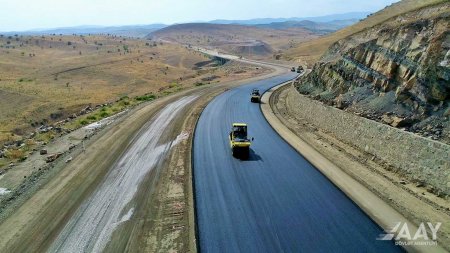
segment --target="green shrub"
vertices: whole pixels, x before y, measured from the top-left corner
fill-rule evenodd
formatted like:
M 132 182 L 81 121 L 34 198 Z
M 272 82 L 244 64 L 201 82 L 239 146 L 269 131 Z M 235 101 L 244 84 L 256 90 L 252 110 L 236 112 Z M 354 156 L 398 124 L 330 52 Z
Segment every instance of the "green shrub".
M 140 96 L 136 97 L 135 99 L 138 101 L 150 101 L 155 99 L 157 97 L 153 94 L 146 94 L 148 95 Z
M 100 115 L 102 118 L 108 117 L 109 115 L 109 113 L 107 112 L 101 112 Z

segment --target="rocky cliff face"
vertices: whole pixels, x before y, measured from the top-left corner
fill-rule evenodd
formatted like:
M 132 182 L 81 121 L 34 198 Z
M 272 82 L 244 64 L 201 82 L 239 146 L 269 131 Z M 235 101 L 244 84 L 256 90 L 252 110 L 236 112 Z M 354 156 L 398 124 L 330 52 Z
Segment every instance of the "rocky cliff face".
M 309 95 L 330 105 L 373 119 L 436 139 L 450 143 L 450 2 L 428 7 L 392 19 L 335 43 L 315 66 L 309 75 L 297 81 L 296 86 L 299 92 Z

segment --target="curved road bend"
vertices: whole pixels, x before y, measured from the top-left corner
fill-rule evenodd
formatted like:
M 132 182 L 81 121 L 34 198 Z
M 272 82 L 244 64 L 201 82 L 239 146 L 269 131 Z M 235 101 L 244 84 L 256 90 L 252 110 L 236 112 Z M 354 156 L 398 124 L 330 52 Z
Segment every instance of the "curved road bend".
M 216 97 L 204 110 L 198 122 L 195 133 L 193 155 L 196 210 L 200 251 L 205 252 L 402 252 L 392 241 L 381 241 L 375 240 L 383 230 L 376 224 L 351 200 L 281 138 L 266 121 L 258 105 L 248 102 L 251 89 L 258 88 L 263 91 L 292 78 L 294 74 L 290 73 L 281 76 L 256 82 L 230 90 Z M 248 122 L 249 135 L 256 138 L 251 147 L 250 160 L 242 161 L 232 157 L 227 137 L 233 122 Z

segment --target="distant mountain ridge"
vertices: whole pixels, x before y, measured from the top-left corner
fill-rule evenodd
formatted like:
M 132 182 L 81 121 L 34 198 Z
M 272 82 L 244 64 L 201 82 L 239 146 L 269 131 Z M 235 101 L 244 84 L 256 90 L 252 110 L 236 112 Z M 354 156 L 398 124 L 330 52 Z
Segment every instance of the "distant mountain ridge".
M 304 21 L 306 20 L 316 22 L 329 22 L 338 20 L 342 20 L 361 19 L 366 17 L 372 13 L 369 12 L 348 12 L 350 13 L 335 14 L 322 16 L 310 17 L 303 17 L 281 18 L 263 18 L 244 20 L 227 20 L 221 19 L 210 21 L 207 23 L 222 24 L 230 24 L 251 25 L 262 25 L 266 24 L 293 21 Z
M 25 31 L 0 31 L 3 34 L 18 34 L 31 35 L 56 34 L 70 35 L 71 34 L 110 34 L 134 37 L 144 37 L 153 32 L 166 27 L 170 25 L 155 23 L 157 24 L 139 25 L 110 26 L 82 25 L 84 26 L 65 27 L 42 29 L 32 29 Z M 299 22 L 303 22 L 310 21 L 315 23 L 333 23 L 336 25 L 336 22 L 354 22 L 365 17 L 371 13 L 368 12 L 353 12 L 349 13 L 337 14 L 313 17 L 271 18 L 263 18 L 244 20 L 227 20 L 221 19 L 204 22 L 194 22 L 197 23 L 224 24 L 251 25 L 263 26 L 272 24 L 273 27 L 268 26 L 265 28 L 282 29 L 277 27 L 283 26 L 283 24 L 273 24 L 287 22 L 285 25 L 289 25 L 293 26 Z M 309 28 L 300 24 L 297 27 Z M 330 31 L 338 30 L 333 28 Z M 325 24 L 321 24 L 322 27 Z M 318 26 L 317 24 L 313 26 Z
M 168 26 L 164 24 L 150 24 L 148 25 L 138 25 L 116 26 L 100 26 L 88 25 L 69 27 L 64 27 L 49 29 L 35 29 L 27 31 L 19 32 L 7 32 L 3 34 L 13 34 L 17 33 L 25 35 L 32 35 L 55 34 L 61 34 L 65 35 L 78 34 L 111 34 L 120 36 L 139 37 L 144 37 L 150 33 Z
M 265 24 L 255 25 L 254 26 L 265 28 L 278 29 L 303 28 L 304 28 L 319 34 L 325 34 L 330 33 L 351 25 L 359 21 L 358 19 L 349 19 L 347 20 L 335 20 L 327 22 L 316 22 L 308 20 L 296 21 L 274 22 L 269 24 Z

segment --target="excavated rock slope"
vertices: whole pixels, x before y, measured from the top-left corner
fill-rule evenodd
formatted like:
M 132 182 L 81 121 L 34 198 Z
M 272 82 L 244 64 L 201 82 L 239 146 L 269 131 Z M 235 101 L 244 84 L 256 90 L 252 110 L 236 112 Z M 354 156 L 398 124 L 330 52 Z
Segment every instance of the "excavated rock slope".
M 448 143 L 450 143 L 450 2 L 426 7 L 394 18 L 346 38 L 333 44 L 315 66 L 310 74 L 296 82 L 296 87 L 299 92 L 310 96 L 327 104 L 397 127 Z

